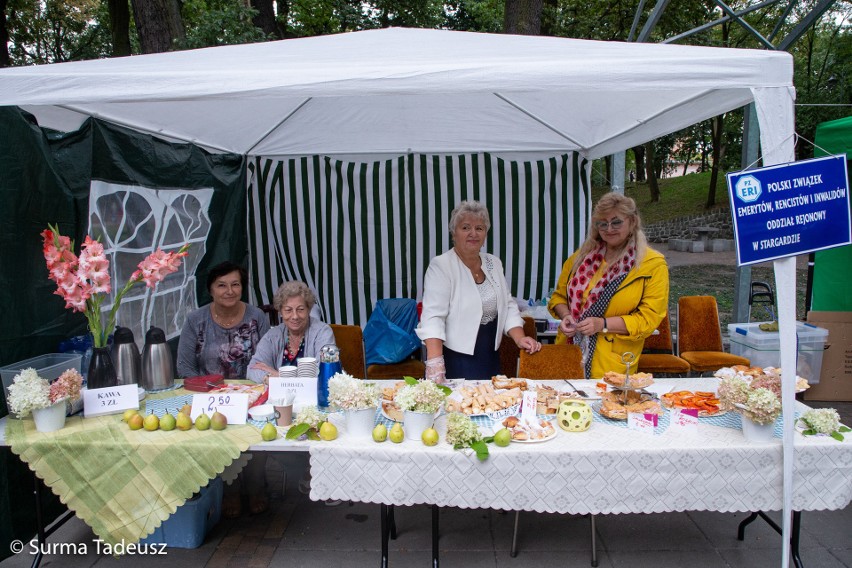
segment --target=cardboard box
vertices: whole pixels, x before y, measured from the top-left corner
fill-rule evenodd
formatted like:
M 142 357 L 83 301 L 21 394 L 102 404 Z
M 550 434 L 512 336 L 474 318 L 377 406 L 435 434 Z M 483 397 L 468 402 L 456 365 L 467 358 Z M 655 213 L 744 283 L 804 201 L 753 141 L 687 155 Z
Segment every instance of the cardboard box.
M 804 394 L 805 400 L 833 401 L 852 401 L 852 312 L 813 311 L 808 313 L 808 322 L 829 330 L 828 348 L 824 352 L 820 383 L 812 386 Z

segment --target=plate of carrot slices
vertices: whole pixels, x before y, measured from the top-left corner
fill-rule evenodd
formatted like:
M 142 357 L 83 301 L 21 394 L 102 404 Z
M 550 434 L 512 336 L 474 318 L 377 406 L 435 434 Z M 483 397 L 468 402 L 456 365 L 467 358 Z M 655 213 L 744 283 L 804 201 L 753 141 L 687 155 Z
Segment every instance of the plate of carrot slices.
M 720 409 L 718 396 L 713 392 L 708 392 L 683 390 L 663 394 L 660 398 L 664 407 L 669 408 L 675 407 L 679 408 L 694 409 L 698 410 L 698 417 L 720 416 L 727 413 Z

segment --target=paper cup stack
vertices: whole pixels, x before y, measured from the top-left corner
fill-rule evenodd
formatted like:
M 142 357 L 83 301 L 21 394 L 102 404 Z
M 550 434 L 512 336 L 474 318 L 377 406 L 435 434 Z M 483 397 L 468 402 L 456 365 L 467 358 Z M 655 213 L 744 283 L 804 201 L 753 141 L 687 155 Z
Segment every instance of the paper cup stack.
M 318 377 L 318 363 L 316 358 L 310 357 L 304 357 L 299 360 L 297 366 L 297 376 L 302 377 Z

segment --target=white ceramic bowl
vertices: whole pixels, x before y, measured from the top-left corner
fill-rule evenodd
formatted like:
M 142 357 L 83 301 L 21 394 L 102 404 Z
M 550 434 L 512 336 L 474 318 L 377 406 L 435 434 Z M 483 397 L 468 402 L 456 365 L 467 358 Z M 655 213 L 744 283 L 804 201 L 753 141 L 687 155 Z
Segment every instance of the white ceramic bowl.
M 270 404 L 261 404 L 263 405 L 258 405 L 249 409 L 248 412 L 252 419 L 258 421 L 264 421 L 268 420 L 272 418 L 274 414 L 274 407 Z

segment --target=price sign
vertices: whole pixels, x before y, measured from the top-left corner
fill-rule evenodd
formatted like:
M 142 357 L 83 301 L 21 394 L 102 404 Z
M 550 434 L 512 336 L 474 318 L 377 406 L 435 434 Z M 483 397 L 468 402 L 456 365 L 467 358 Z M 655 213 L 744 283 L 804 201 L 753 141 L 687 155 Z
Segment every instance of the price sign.
M 304 377 L 275 377 L 273 376 L 269 378 L 269 400 L 276 400 L 285 399 L 289 393 L 295 393 L 294 409 L 298 409 L 306 406 L 315 406 L 318 404 L 317 391 L 317 377 L 308 378 Z
M 698 431 L 698 426 L 699 422 L 697 409 L 690 409 L 672 408 L 670 416 L 670 427 L 675 430 L 683 432 L 690 432 L 694 433 Z
M 640 413 L 628 413 L 628 429 L 639 431 L 653 435 L 658 424 L 658 415 L 654 414 Z
M 521 411 L 521 420 L 531 424 L 536 424 L 537 422 L 536 418 L 537 396 L 536 391 L 525 391 L 523 395 Z
M 131 384 L 112 387 L 108 387 L 97 389 L 87 389 L 82 391 L 83 396 L 84 416 L 87 417 L 105 415 L 120 413 L 128 409 L 139 409 L 139 393 L 137 384 Z
M 195 421 L 202 413 L 206 413 L 210 417 L 213 413 L 218 411 L 226 417 L 229 424 L 246 424 L 248 405 L 248 394 L 244 393 L 203 393 L 193 395 L 191 414 L 191 418 Z

